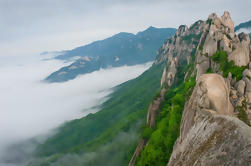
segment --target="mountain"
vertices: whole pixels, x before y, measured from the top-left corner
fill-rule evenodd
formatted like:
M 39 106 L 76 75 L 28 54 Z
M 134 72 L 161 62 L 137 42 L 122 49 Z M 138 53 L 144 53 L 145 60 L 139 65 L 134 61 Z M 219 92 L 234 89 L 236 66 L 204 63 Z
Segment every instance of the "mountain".
M 56 57 L 58 59 L 65 60 L 69 60 L 78 57 L 78 59 L 70 65 L 62 68 L 55 72 L 49 75 L 45 80 L 51 82 L 61 82 L 70 80 L 81 74 L 89 73 L 101 69 L 99 68 L 116 67 L 126 65 L 134 65 L 148 62 L 154 60 L 156 53 L 158 49 L 164 41 L 172 36 L 177 30 L 173 28 L 158 28 L 150 27 L 142 32 L 135 34 L 122 32 L 104 40 L 94 42 L 90 44 L 76 48 L 72 50 L 66 51 L 65 50 L 63 54 Z
M 89 166 L 93 165 L 98 166 L 104 165 L 115 166 L 127 165 L 132 166 L 150 166 L 155 165 L 164 166 L 215 165 L 236 165 L 249 166 L 251 150 L 251 109 L 251 46 L 249 37 L 246 33 L 234 34 L 234 24 L 228 12 L 224 12 L 223 16 L 219 17 L 214 13 L 210 15 L 206 21 L 198 21 L 189 27 L 181 25 L 173 37 L 165 41 L 158 51 L 158 54 L 151 68 L 135 79 L 118 86 L 108 101 L 103 104 L 100 111 L 83 118 L 68 122 L 58 129 L 57 133 L 49 138 L 36 149 L 35 159 L 30 162 L 30 166 L 68 166 L 73 165 L 77 166 L 84 165 Z
M 248 21 L 244 23 L 242 23 L 235 27 L 235 32 L 236 32 L 240 31 L 244 29 L 244 30 L 248 30 L 251 31 L 251 20 L 249 21 Z

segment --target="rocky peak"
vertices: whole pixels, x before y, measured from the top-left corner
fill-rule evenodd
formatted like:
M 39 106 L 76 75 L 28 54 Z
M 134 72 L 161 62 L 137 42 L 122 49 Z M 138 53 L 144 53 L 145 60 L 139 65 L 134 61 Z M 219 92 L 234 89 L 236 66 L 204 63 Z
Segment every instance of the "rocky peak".
M 231 14 L 227 11 L 226 10 L 222 16 L 221 15 L 221 20 L 223 24 L 224 25 L 228 27 L 229 27 L 231 32 L 234 32 L 234 23 L 231 18 L 230 15 Z
M 177 36 L 184 36 L 188 30 L 188 27 L 186 25 L 183 25 L 179 26 L 179 27 L 176 33 Z
M 243 32 L 239 34 L 238 33 L 238 37 L 241 43 L 243 41 L 249 43 L 250 43 L 250 39 L 249 35 Z
M 162 77 L 161 82 L 162 86 L 165 82 L 168 86 L 171 86 L 175 80 L 175 77 L 177 73 L 177 69 L 180 65 L 184 65 L 189 64 L 191 59 L 194 54 L 200 39 L 203 29 L 205 22 L 200 20 L 195 23 L 188 28 L 186 25 L 181 25 L 178 29 L 175 36 L 174 36 L 166 41 L 162 46 L 159 51 L 159 54 L 156 59 L 154 63 L 154 64 L 165 63 L 166 67 L 164 71 Z
M 220 50 L 226 51 L 228 55 L 228 61 L 233 61 L 236 66 L 247 66 L 250 60 L 250 55 L 251 57 L 250 50 L 251 52 L 250 45 L 250 40 L 247 34 L 242 33 L 237 36 L 234 32 L 234 23 L 231 18 L 229 12 L 224 12 L 223 16 L 219 17 L 214 13 L 209 16 L 203 31 L 202 35 L 196 55 L 196 68 L 197 78 L 206 72 L 210 67 L 211 69 L 213 64 L 210 58 L 211 56 Z

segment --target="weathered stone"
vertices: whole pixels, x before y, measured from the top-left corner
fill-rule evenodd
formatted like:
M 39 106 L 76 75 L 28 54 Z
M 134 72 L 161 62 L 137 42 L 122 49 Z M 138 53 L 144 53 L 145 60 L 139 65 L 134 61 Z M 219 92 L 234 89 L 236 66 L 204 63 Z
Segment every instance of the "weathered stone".
M 240 96 L 243 96 L 245 91 L 245 86 L 246 86 L 244 81 L 242 80 L 238 81 L 236 84 L 236 88 Z
M 233 47 L 237 48 L 230 54 L 228 58 L 229 60 L 233 60 L 237 66 L 247 66 L 249 64 L 250 60 L 250 40 L 247 34 L 243 33 L 242 33 L 238 35 L 238 36 L 240 43 L 235 43 L 235 46 Z
M 186 105 L 183 114 L 180 135 L 175 144 L 168 166 L 180 166 L 199 165 L 203 166 L 212 165 L 236 165 L 249 166 L 250 162 L 251 146 L 250 147 L 251 137 L 251 128 L 241 121 L 233 116 L 232 107 L 229 107 L 230 103 L 228 98 L 229 94 L 229 88 L 222 77 L 216 74 L 207 74 L 201 76 L 198 80 L 191 97 Z M 208 103 L 208 101 L 199 101 L 201 100 L 210 100 L 210 105 L 203 106 L 199 103 Z
M 162 74 L 161 81 L 161 88 L 163 86 L 166 81 L 167 74 L 166 67 L 165 67 Z
M 247 92 L 251 92 L 251 80 L 249 78 L 245 77 L 243 79 L 245 82 L 246 87 L 245 88 L 245 94 Z
M 249 62 L 249 70 L 251 70 L 251 62 Z
M 251 79 L 251 70 L 247 69 L 246 68 L 243 72 L 243 77 L 247 77 Z
M 230 15 L 231 14 L 227 11 L 225 11 L 223 15 L 222 17 L 221 15 L 221 20 L 224 26 L 228 27 L 230 30 L 230 32 L 234 32 L 234 23 L 231 18 Z
M 238 99 L 237 92 L 236 90 L 232 90 L 231 89 L 230 94 L 233 99 Z

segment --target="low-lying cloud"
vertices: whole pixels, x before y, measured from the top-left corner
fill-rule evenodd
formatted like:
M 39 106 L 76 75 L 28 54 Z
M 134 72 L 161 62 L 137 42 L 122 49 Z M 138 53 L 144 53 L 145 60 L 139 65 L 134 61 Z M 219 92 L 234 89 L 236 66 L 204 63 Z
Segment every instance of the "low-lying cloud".
M 73 80 L 63 83 L 57 83 L 49 84 L 41 82 L 42 77 L 43 78 L 51 72 L 62 66 L 62 63 L 54 60 L 48 61 L 33 60 L 21 63 L 12 61 L 7 62 L 12 65 L 7 65 L 0 67 L 0 74 L 1 78 L 0 85 L 0 108 L 0 131 L 1 135 L 0 140 L 0 166 L 2 166 L 1 159 L 5 161 L 4 157 L 7 149 L 13 145 L 39 135 L 47 134 L 55 128 L 66 121 L 84 116 L 91 112 L 97 111 L 97 107 L 93 107 L 102 103 L 111 92 L 111 88 L 123 82 L 136 77 L 144 71 L 151 65 L 150 63 L 142 65 L 132 66 L 125 66 L 116 68 L 104 69 L 88 74 L 80 76 Z M 15 151 L 15 147 L 11 149 Z

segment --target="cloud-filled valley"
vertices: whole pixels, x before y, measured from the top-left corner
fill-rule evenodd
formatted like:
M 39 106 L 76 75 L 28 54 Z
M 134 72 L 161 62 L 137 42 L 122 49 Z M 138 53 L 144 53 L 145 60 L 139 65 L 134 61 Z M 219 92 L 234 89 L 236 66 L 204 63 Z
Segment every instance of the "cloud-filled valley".
M 88 114 L 88 113 L 97 111 L 97 106 L 101 104 L 106 98 L 106 96 L 112 92 L 111 88 L 123 82 L 136 77 L 149 67 L 152 63 L 134 66 L 125 66 L 117 68 L 104 69 L 88 74 L 80 76 L 73 80 L 63 83 L 56 83 L 50 84 L 40 81 L 48 74 L 65 64 L 55 60 L 45 61 L 41 61 L 40 58 L 33 58 L 33 60 L 10 63 L 5 63 L 10 65 L 3 65 L 0 69 L 1 80 L 0 85 L 1 94 L 0 95 L 1 106 L 0 113 L 0 131 L 1 135 L 0 140 L 0 160 L 5 156 L 6 150 L 9 146 L 13 145 L 39 135 L 45 135 L 49 134 L 57 127 L 66 121 L 80 117 Z

